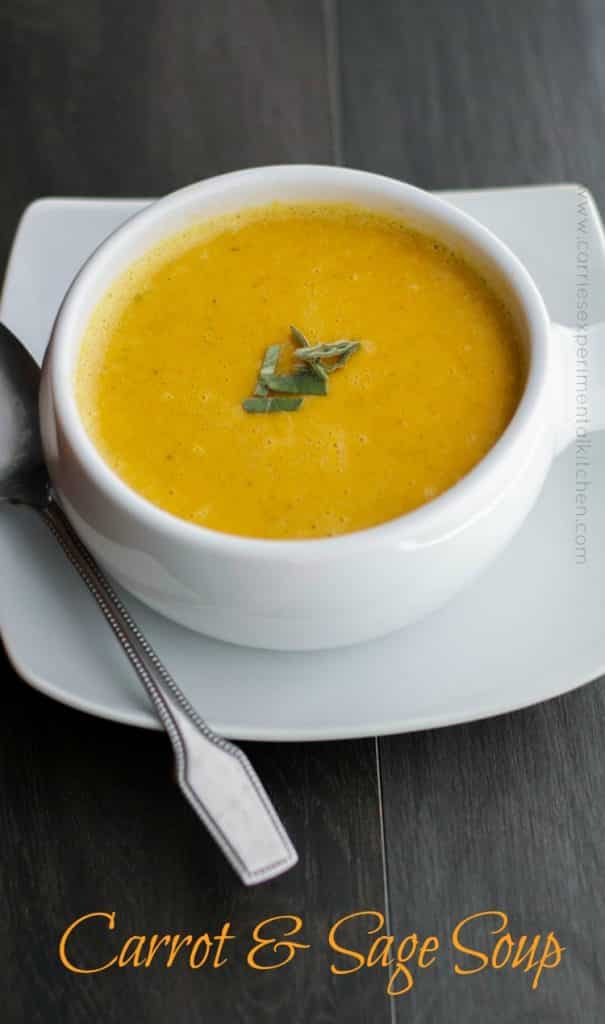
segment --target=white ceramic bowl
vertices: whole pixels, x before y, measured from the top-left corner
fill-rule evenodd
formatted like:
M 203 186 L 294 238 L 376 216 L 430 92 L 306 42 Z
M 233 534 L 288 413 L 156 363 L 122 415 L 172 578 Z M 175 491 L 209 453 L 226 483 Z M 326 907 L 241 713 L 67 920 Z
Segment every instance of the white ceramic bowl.
M 513 254 L 484 227 L 439 198 L 395 180 L 351 169 L 315 166 L 277 166 L 232 173 L 201 182 L 161 199 L 123 225 L 97 249 L 73 282 L 58 315 L 43 368 L 41 414 L 44 447 L 52 481 L 73 524 L 103 566 L 125 588 L 162 614 L 207 635 L 245 645 L 291 650 L 331 647 L 362 641 L 406 625 L 440 606 L 485 568 L 509 541 L 535 501 L 555 454 L 573 435 L 572 395 L 567 383 L 573 346 L 565 331 L 550 324 L 542 298 L 527 271 Z M 83 333 L 94 307 L 117 276 L 150 248 L 199 219 L 276 200 L 351 202 L 398 217 L 445 242 L 479 268 L 513 312 L 527 355 L 527 381 L 522 399 L 510 425 L 486 457 L 454 487 L 421 508 L 382 525 L 335 538 L 297 541 L 257 540 L 222 534 L 178 519 L 136 494 L 109 469 L 89 438 L 80 419 L 73 391 L 74 369 Z

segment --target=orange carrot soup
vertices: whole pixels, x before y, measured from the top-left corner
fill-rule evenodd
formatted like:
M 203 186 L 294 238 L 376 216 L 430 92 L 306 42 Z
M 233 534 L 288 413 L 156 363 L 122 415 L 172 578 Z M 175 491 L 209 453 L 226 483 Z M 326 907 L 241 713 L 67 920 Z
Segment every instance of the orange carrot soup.
M 96 309 L 85 334 L 76 371 L 76 397 L 86 429 L 105 461 L 134 491 L 175 516 L 218 531 L 257 538 L 322 538 L 374 526 L 421 506 L 456 483 L 489 451 L 507 426 L 520 399 L 524 378 L 520 342 L 510 314 L 477 271 L 441 244 L 397 221 L 347 205 L 273 205 L 202 223 L 153 250 L 118 279 Z

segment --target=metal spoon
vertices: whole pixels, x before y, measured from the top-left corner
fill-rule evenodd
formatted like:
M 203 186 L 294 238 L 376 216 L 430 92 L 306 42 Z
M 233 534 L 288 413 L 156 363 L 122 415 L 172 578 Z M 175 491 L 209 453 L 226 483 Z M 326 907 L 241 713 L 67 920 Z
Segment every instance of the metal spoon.
M 246 756 L 238 747 L 214 733 L 201 718 L 178 687 L 71 526 L 53 496 L 43 456 L 38 413 L 39 367 L 21 343 L 4 325 L 0 324 L 0 500 L 34 507 L 54 535 L 90 591 L 153 704 L 173 746 L 178 782 L 183 792 L 243 882 L 249 885 L 271 879 L 295 865 L 298 856 L 269 798 Z

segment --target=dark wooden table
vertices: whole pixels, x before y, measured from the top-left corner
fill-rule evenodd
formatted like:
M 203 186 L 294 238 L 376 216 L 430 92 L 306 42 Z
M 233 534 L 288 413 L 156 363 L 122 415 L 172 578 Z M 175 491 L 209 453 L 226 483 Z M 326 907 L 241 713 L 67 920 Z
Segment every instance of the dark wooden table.
M 301 852 L 300 868 L 258 890 L 243 890 L 172 785 L 169 751 L 164 737 L 95 720 L 53 703 L 25 686 L 5 664 L 0 749 L 0 893 L 0 1019 L 4 1024 L 232 1021 L 344 1022 L 602 1022 L 605 1018 L 605 707 L 600 682 L 533 709 L 482 723 L 389 739 L 301 745 L 247 745 Z M 387 173 L 429 188 L 478 187 L 579 179 L 605 202 L 605 6 L 597 0 L 458 0 L 324 0 L 63 0 L 5 0 L 0 9 L 0 251 L 6 255 L 20 212 L 39 195 L 158 195 L 206 175 L 254 164 L 299 161 L 336 162 Z M 338 977 L 329 971 L 328 928 L 338 918 L 362 909 L 383 910 L 393 935 L 446 935 L 453 924 L 470 913 L 497 908 L 508 912 L 514 932 L 555 932 L 567 948 L 562 964 L 531 991 L 531 976 L 502 968 L 459 978 L 446 951 L 430 970 L 418 971 L 410 993 L 391 1000 L 385 993 L 388 971 L 377 967 Z M 225 968 L 117 968 L 90 975 L 71 974 L 58 961 L 58 940 L 67 923 L 93 911 L 116 912 L 115 932 L 90 922 L 72 948 L 84 964 L 101 965 L 130 934 L 216 932 L 226 920 L 236 935 Z M 289 914 L 304 917 L 302 940 L 312 945 L 279 971 L 254 971 L 244 961 L 252 927 L 266 917 Z

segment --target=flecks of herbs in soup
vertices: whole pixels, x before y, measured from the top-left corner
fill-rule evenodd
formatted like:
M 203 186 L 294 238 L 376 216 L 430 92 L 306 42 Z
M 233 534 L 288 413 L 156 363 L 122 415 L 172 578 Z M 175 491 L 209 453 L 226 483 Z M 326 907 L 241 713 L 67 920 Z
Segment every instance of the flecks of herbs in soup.
M 349 206 L 273 205 L 204 223 L 165 243 L 127 271 L 100 303 L 87 329 L 78 363 L 76 386 L 79 408 L 89 434 L 107 463 L 127 484 L 157 506 L 194 523 L 236 535 L 288 539 L 325 537 L 373 526 L 415 509 L 453 485 L 481 459 L 504 431 L 519 401 L 524 375 L 520 344 L 510 315 L 477 271 L 442 245 L 396 221 Z M 270 415 L 250 415 L 241 401 L 253 394 L 268 346 L 281 345 L 278 374 L 292 373 L 297 349 L 289 327 L 294 323 L 313 345 L 348 338 L 362 343 L 344 368 L 330 375 L 328 395 L 306 395 L 299 408 Z

